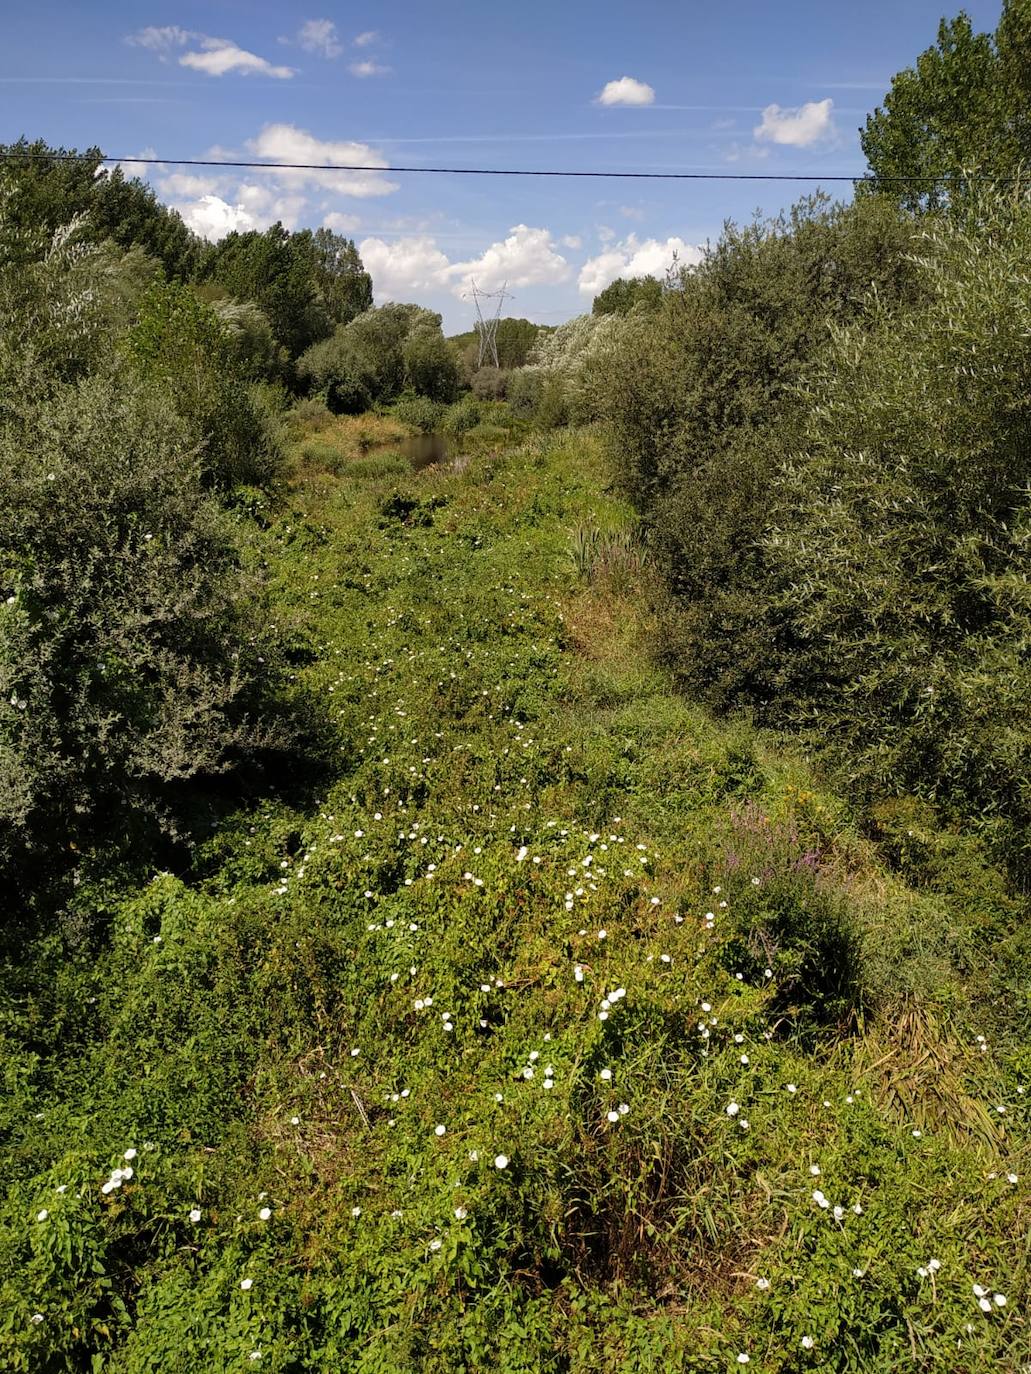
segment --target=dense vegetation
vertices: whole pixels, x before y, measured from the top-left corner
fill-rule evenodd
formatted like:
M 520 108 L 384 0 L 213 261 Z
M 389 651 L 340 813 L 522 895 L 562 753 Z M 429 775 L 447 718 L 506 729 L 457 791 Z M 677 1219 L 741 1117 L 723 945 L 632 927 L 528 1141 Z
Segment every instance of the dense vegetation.
M 996 135 L 1003 168 L 1020 158 L 1027 3 L 1010 0 L 991 38 L 958 18 L 892 91 L 865 130 L 876 182 L 846 207 L 816 195 L 775 219 L 727 227 L 696 269 L 609 286 L 590 312 L 553 330 L 503 320 L 501 369 L 475 369 L 468 336 L 445 340 L 439 315 L 410 303 L 373 307 L 372 285 L 349 239 L 279 227 L 203 245 L 141 183 L 24 142 L 0 188 L 0 881 L 0 1368 L 21 1374 L 353 1371 L 357 1374 L 704 1374 L 749 1365 L 775 1374 L 1017 1371 L 1028 1358 L 1029 787 L 1031 195 L 1019 184 L 904 193 L 892 175 L 960 169 Z M 400 450 L 414 430 L 449 436 L 452 461 L 415 471 Z

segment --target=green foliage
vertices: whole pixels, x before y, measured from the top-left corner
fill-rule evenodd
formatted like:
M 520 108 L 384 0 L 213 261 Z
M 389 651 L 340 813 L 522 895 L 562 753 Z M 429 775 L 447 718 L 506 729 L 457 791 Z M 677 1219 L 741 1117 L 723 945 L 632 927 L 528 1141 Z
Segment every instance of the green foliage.
M 347 414 L 359 413 L 374 401 L 387 402 L 394 400 L 406 386 L 431 400 L 443 402 L 453 400 L 458 382 L 455 367 L 440 330 L 440 316 L 415 305 L 391 304 L 364 312 L 346 325 L 338 326 L 333 335 L 309 348 L 298 361 L 298 375 L 312 387 L 326 388 L 331 410 Z
M 897 312 L 880 305 L 866 327 L 838 330 L 801 400 L 807 417 L 799 448 L 774 485 L 774 514 L 764 538 L 779 609 L 793 627 L 792 697 L 779 708 L 782 716 L 814 727 L 875 791 L 912 790 L 978 817 L 979 824 L 1003 823 L 1023 863 L 1030 807 L 1025 649 L 1031 630 L 1025 585 L 1031 478 L 1031 400 L 1029 396 L 1031 301 L 1025 267 L 1031 248 L 1031 204 L 1026 197 L 1001 205 L 981 196 L 963 219 L 926 225 L 915 248 L 926 299 L 918 308 Z
M 434 326 L 424 325 L 412 329 L 404 339 L 401 349 L 404 370 L 405 386 L 430 401 L 447 405 L 455 400 L 458 387 L 458 370 L 452 353 L 444 339 L 439 321 Z
M 445 413 L 444 407 L 427 396 L 405 391 L 394 403 L 392 413 L 397 419 L 421 433 L 426 434 L 436 432 Z
M 512 374 L 508 369 L 486 366 L 478 369 L 473 373 L 471 380 L 471 389 L 474 396 L 483 400 L 500 400 L 506 398 L 508 382 Z
M 766 702 L 781 689 L 793 646 L 789 631 L 773 613 L 761 536 L 769 515 L 772 482 L 796 440 L 798 402 L 793 389 L 830 335 L 832 322 L 866 318 L 877 302 L 911 299 L 917 294 L 916 271 L 906 255 L 915 231 L 888 202 L 869 198 L 845 209 L 815 197 L 797 205 L 789 216 L 740 228 L 729 226 L 698 267 L 683 274 L 679 289 L 667 292 L 657 315 L 626 318 L 621 342 L 595 380 L 609 412 L 614 457 L 624 487 L 645 514 L 649 546 L 671 596 L 667 612 L 669 655 L 692 693 L 722 708 Z
M 240 301 L 254 301 L 267 317 L 277 342 L 294 358 L 371 306 L 371 281 L 352 242 L 326 229 L 290 233 L 279 222 L 264 231 L 232 232 L 208 250 L 202 275 Z
M 592 314 L 597 315 L 613 314 L 626 315 L 636 308 L 646 311 L 653 311 L 659 307 L 662 297 L 662 284 L 656 277 L 644 276 L 636 278 L 618 278 L 602 290 L 592 301 Z
M 864 153 L 875 178 L 874 189 L 912 210 L 940 208 L 964 194 L 962 187 L 925 179 L 971 172 L 1007 178 L 1019 172 L 1031 156 L 1031 14 L 1030 0 L 1005 0 L 996 34 L 974 33 L 969 17 L 962 11 L 953 21 L 941 20 L 936 44 L 921 54 L 914 66 L 896 74 L 882 106 L 869 116 L 860 137 Z M 892 182 L 892 178 L 924 178 L 923 183 Z
M 204 469 L 212 481 L 225 487 L 240 483 L 259 485 L 273 480 L 282 460 L 281 437 L 275 424 L 269 424 L 269 407 L 254 403 L 256 393 L 246 387 L 238 339 L 213 310 L 200 302 L 189 288 L 173 283 L 157 283 L 147 291 L 140 303 L 136 321 L 124 340 L 123 350 L 140 383 L 172 399 L 176 410 L 191 428 L 195 444 L 204 450 Z
M 1026 1026 L 998 983 L 997 948 L 1020 937 L 1021 917 L 982 881 L 976 902 L 914 893 L 873 862 L 840 802 L 744 725 L 727 732 L 677 696 L 646 653 L 638 592 L 614 597 L 604 578 L 570 591 L 569 526 L 624 534 L 634 517 L 609 495 L 597 443 L 566 434 L 446 470 L 407 475 L 348 464 L 339 483 L 301 484 L 261 534 L 277 622 L 292 628 L 298 683 L 332 709 L 343 746 L 314 805 L 257 802 L 229 816 L 182 861 L 185 870 L 105 889 L 85 879 L 55 932 L 11 949 L 0 978 L 0 1365 L 14 1373 L 89 1368 L 95 1357 L 116 1372 L 261 1369 L 436 1374 L 702 1374 L 736 1367 L 738 1351 L 774 1373 L 888 1374 L 912 1363 L 912 1340 L 928 1370 L 1011 1368 L 1023 1358 L 1026 1204 L 1021 1183 L 1027 1167 Z M 976 1144 L 957 1133 L 957 1103 L 938 1089 L 955 1078 L 997 1126 Z M 933 1085 L 903 1077 L 950 1055 Z M 981 1314 L 971 1284 L 1009 1297 Z M 909 976 L 921 959 L 938 974 L 920 985 Z
M 120 168 L 103 168 L 100 149 L 92 148 L 80 156 L 75 150 L 49 147 L 42 139 L 30 142 L 24 138 L 13 144 L 0 146 L 4 157 L 3 174 L 18 189 L 16 223 L 24 230 L 38 231 L 49 237 L 74 220 L 82 219 L 91 238 L 98 243 L 108 239 L 124 251 L 136 247 L 161 264 L 166 276 L 186 279 L 197 270 L 202 254 L 201 241 L 188 230 L 178 214 L 158 201 L 152 189 L 138 178 L 126 178 Z
M 551 327 L 539 325 L 528 320 L 504 317 L 497 322 L 496 341 L 500 368 L 505 369 L 517 369 L 525 365 L 539 337 L 551 332 Z M 478 368 L 479 338 L 477 331 L 471 330 L 461 334 L 450 336 L 448 342 L 459 360 L 465 380 L 470 383 Z

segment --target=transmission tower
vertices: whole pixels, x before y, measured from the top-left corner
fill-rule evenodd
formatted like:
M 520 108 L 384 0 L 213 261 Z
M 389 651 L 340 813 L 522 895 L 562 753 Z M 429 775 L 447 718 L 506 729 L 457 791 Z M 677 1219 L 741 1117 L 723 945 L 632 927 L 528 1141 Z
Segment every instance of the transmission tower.
M 499 367 L 499 358 L 497 348 L 497 329 L 504 302 L 512 296 L 506 291 L 507 281 L 499 291 L 491 292 L 481 290 L 472 279 L 470 294 L 476 307 L 477 315 L 476 330 L 479 340 L 478 368 L 490 362 L 495 368 Z M 488 303 L 496 300 L 496 306 L 492 311 L 489 303 L 484 310 L 482 303 Z

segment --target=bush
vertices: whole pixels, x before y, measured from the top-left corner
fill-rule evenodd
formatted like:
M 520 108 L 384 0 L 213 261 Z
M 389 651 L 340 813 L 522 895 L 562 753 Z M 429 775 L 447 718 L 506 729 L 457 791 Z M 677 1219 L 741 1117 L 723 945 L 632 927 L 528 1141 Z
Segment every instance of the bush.
M 614 347 L 601 355 L 594 380 L 610 423 L 612 453 L 620 483 L 644 515 L 650 548 L 669 593 L 664 641 L 686 689 L 720 709 L 765 704 L 786 689 L 794 649 L 791 628 L 772 606 L 763 538 L 775 475 L 797 442 L 801 408 L 795 389 L 821 348 L 827 347 L 833 322 L 868 319 L 875 301 L 913 301 L 921 288 L 907 255 L 914 229 L 893 207 L 873 198 L 844 209 L 815 196 L 796 205 L 789 216 L 740 228 L 729 226 L 698 267 L 682 273 L 676 289 L 665 291 L 657 313 L 627 317 Z
M 249 718 L 270 658 L 246 609 L 246 587 L 232 520 L 204 489 L 202 461 L 190 426 L 129 376 L 114 374 L 64 386 L 0 426 L 0 865 L 3 870 L 33 850 L 37 861 L 89 847 L 95 834 L 163 815 L 177 784 L 196 775 L 222 773 L 263 737 Z
M 511 371 L 505 369 L 492 367 L 481 367 L 473 373 L 471 380 L 471 387 L 474 397 L 485 400 L 498 400 L 505 399 L 509 380 L 512 375 Z
M 169 399 L 203 451 L 204 474 L 215 484 L 226 488 L 236 484 L 260 485 L 272 482 L 282 462 L 281 427 L 270 410 L 266 394 L 249 387 L 236 364 L 233 339 L 212 309 L 200 303 L 189 289 L 174 283 L 154 283 L 143 296 L 136 322 L 122 345 L 137 380 L 168 403 Z
M 421 433 L 430 433 L 436 431 L 445 412 L 441 405 L 427 397 L 410 393 L 406 393 L 399 397 L 393 408 L 393 415 L 403 423 L 409 425 Z
M 792 628 L 791 694 L 778 704 L 778 719 L 814 730 L 868 787 L 878 792 L 912 791 L 1009 831 L 1025 862 L 1031 805 L 1031 681 L 1026 653 L 1031 631 L 1026 569 L 1031 527 L 1031 291 L 1025 266 L 1031 253 L 1031 197 L 1003 206 L 981 196 L 963 220 L 928 222 L 919 235 L 916 257 L 926 296 L 917 309 L 897 310 L 878 303 L 869 326 L 838 330 L 802 400 L 807 416 L 800 445 L 773 486 L 773 512 L 762 542 L 777 612 Z
M 439 431 L 447 437 L 457 437 L 474 428 L 480 421 L 484 409 L 474 397 L 468 395 L 445 410 L 439 424 Z

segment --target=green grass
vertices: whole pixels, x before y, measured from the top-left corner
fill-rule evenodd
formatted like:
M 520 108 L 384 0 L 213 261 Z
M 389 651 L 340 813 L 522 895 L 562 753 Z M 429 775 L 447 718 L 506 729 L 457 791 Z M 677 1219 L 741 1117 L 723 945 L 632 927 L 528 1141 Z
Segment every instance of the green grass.
M 675 694 L 651 651 L 655 625 L 620 556 L 576 574 L 578 529 L 630 529 L 591 440 L 571 435 L 472 460 L 463 470 L 399 475 L 377 458 L 308 472 L 259 538 L 269 567 L 269 616 L 299 649 L 296 690 L 316 696 L 335 723 L 338 761 L 317 802 L 300 810 L 272 800 L 229 818 L 180 873 L 157 873 L 135 891 L 85 889 L 62 925 L 0 978 L 0 1140 L 0 1366 L 6 1371 L 353 1371 L 359 1374 L 684 1371 L 787 1371 L 1016 1370 L 1028 1355 L 1026 996 L 1019 904 L 958 838 L 911 832 L 894 871 L 803 763 L 740 726 L 720 727 Z M 972 1284 L 1008 1298 L 984 1316 Z M 111 1169 L 128 1164 L 134 1174 L 103 1194 Z

